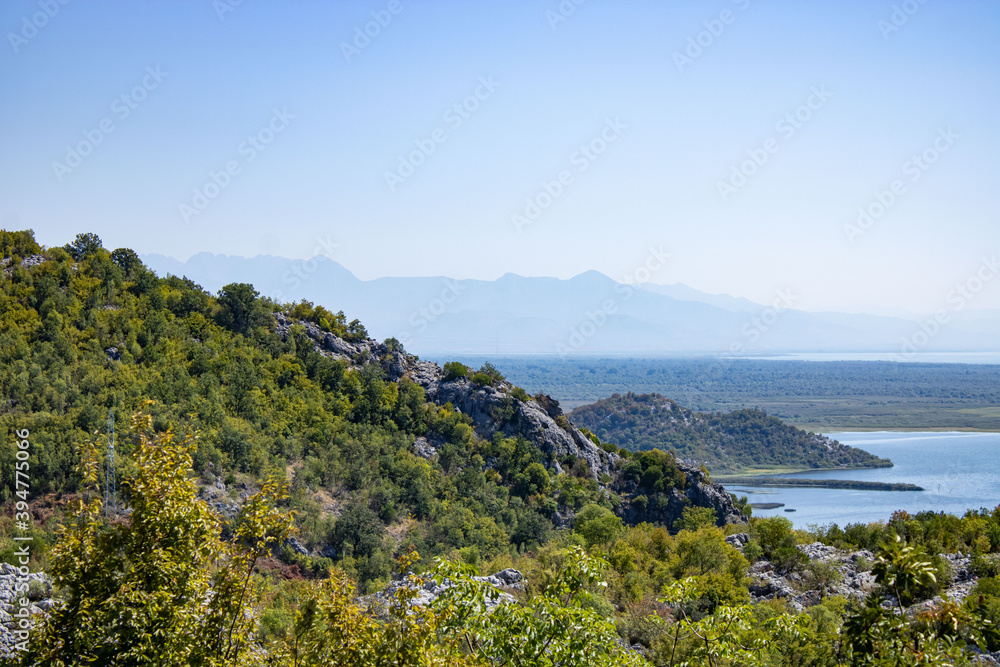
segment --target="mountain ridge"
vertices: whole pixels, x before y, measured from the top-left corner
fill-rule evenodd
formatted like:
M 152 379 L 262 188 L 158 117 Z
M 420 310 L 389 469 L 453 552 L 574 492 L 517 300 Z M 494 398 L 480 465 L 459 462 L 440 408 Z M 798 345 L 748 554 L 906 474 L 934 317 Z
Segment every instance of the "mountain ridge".
M 796 311 L 793 297 L 770 307 L 732 296 L 708 294 L 683 285 L 624 284 L 592 269 L 571 278 L 529 277 L 508 273 L 493 281 L 436 277 L 385 277 L 364 281 L 325 254 L 306 260 L 290 260 L 264 254 L 253 258 L 200 253 L 182 262 L 160 255 L 143 255 L 144 261 L 158 273 L 184 275 L 213 291 L 231 282 L 250 282 L 264 295 L 280 300 L 338 304 L 346 312 L 362 320 L 379 337 L 395 337 L 419 354 L 473 354 L 491 352 L 514 354 L 706 354 L 729 355 L 793 352 L 898 352 L 902 359 L 908 342 L 921 330 L 919 321 L 857 313 Z M 919 349 L 929 351 L 978 351 L 994 349 L 999 320 L 994 314 L 970 313 L 957 314 Z

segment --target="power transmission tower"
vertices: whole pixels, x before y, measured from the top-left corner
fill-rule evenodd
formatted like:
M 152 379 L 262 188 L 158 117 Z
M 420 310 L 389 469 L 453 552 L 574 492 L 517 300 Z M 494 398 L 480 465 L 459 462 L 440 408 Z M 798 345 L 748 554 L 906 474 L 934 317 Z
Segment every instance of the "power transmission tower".
M 114 518 L 117 514 L 114 439 L 114 424 L 113 411 L 109 407 L 108 418 L 107 435 L 108 439 L 107 460 L 105 492 L 105 513 L 106 517 Z

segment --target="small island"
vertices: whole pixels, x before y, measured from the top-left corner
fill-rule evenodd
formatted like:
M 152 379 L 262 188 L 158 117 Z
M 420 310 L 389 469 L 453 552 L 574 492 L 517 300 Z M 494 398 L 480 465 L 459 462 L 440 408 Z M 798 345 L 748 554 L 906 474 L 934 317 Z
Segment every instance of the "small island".
M 733 476 L 717 479 L 721 484 L 748 486 L 795 487 L 805 487 L 886 491 L 923 491 L 924 489 L 918 485 L 907 483 L 890 483 L 871 481 L 828 479 L 813 479 L 765 477 Z

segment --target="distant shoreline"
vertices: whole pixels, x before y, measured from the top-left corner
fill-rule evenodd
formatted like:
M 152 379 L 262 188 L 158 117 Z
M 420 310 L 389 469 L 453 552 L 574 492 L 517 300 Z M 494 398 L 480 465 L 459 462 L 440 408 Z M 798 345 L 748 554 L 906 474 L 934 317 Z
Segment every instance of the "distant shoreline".
M 907 483 L 890 483 L 870 481 L 827 479 L 783 478 L 771 477 L 731 477 L 726 479 L 719 479 L 718 483 L 740 486 L 765 487 L 803 487 L 884 491 L 925 491 L 923 487 Z

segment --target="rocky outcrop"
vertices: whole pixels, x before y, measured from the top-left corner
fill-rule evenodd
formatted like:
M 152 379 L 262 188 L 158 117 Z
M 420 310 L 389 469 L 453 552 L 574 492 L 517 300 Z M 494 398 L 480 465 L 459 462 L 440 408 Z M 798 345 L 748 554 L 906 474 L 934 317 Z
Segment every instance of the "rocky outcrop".
M 45 573 L 30 573 L 23 577 L 18 573 L 18 568 L 7 563 L 0 563 L 0 659 L 17 655 L 16 644 L 24 640 L 24 636 L 16 633 L 26 630 L 20 626 L 21 619 L 17 617 L 21 609 L 27 609 L 29 629 L 35 625 L 34 617 L 51 609 L 58 603 L 50 597 L 52 593 L 51 583 Z M 22 598 L 29 602 L 27 608 L 19 605 Z M 18 589 L 27 583 L 28 590 Z
M 40 254 L 26 256 L 20 260 L 19 266 L 23 268 L 30 268 L 39 265 L 48 260 L 45 256 Z M 13 274 L 12 257 L 7 257 L 0 259 L 0 267 L 2 267 L 4 276 L 8 277 Z
M 390 582 L 384 590 L 374 594 L 360 598 L 361 602 L 367 606 L 371 612 L 378 616 L 384 615 L 388 606 L 392 603 L 398 590 L 404 588 L 414 591 L 415 595 L 409 601 L 410 607 L 429 605 L 453 585 L 451 581 L 445 580 L 439 584 L 435 580 L 416 577 L 409 577 Z M 497 589 L 498 594 L 493 597 L 487 596 L 483 599 L 488 610 L 502 604 L 516 602 L 516 598 L 510 592 L 524 592 L 526 584 L 523 575 L 517 570 L 509 568 L 488 576 L 473 576 L 471 580 L 487 584 Z
M 465 378 L 445 381 L 445 372 L 437 364 L 419 360 L 403 351 L 371 339 L 351 343 L 324 331 L 312 322 L 292 319 L 281 312 L 275 315 L 277 333 L 286 339 L 294 325 L 299 325 L 313 342 L 317 352 L 346 362 L 355 369 L 370 364 L 380 364 L 391 382 L 407 377 L 422 387 L 428 400 L 439 405 L 449 403 L 472 419 L 477 435 L 487 440 L 498 432 L 509 437 L 520 436 L 533 443 L 544 453 L 547 465 L 557 472 L 562 472 L 561 460 L 569 456 L 585 460 L 594 479 L 613 472 L 618 456 L 603 451 L 567 421 L 564 428 L 555 421 L 564 416 L 556 401 L 548 398 L 544 406 L 532 399 L 522 401 L 511 395 L 512 385 L 502 381 L 495 387 L 477 385 Z M 416 451 L 418 455 L 431 458 L 433 445 L 424 440 Z
M 759 560 L 752 565 L 748 573 L 751 581 L 749 588 L 752 600 L 757 601 L 779 598 L 787 600 L 789 606 L 799 611 L 819 603 L 827 596 L 839 596 L 852 600 L 861 601 L 878 587 L 870 570 L 874 555 L 868 550 L 845 551 L 816 542 L 797 546 L 810 560 L 831 564 L 839 575 L 837 581 L 829 581 L 819 585 L 809 585 L 808 578 L 797 572 L 779 573 L 768 560 Z M 907 609 L 907 614 L 912 615 L 935 607 L 947 596 L 951 601 L 961 603 L 967 596 L 978 580 L 971 570 L 971 558 L 963 554 L 941 554 L 951 565 L 952 574 L 947 588 L 941 596 L 914 604 Z M 727 542 L 740 549 L 749 541 L 749 536 L 745 534 L 727 536 Z M 897 602 L 890 596 L 884 604 L 893 608 Z
M 366 339 L 352 343 L 324 331 L 316 324 L 302 320 L 294 320 L 283 313 L 275 313 L 275 331 L 286 340 L 294 325 L 302 326 L 305 333 L 314 343 L 314 349 L 325 356 L 345 361 L 353 368 L 360 368 L 369 364 L 377 364 L 383 367 L 389 380 L 397 381 L 406 373 L 408 366 L 415 358 L 389 346 L 371 339 Z
M 720 526 L 737 523 L 746 523 L 747 519 L 736 506 L 731 495 L 719 484 L 712 483 L 700 469 L 678 462 L 677 466 L 685 476 L 686 483 L 683 490 L 675 487 L 669 492 L 649 498 L 635 490 L 635 484 L 628 484 L 618 489 L 622 494 L 623 504 L 620 513 L 624 520 L 632 526 L 642 522 L 659 523 L 671 527 L 682 515 L 685 508 L 692 506 L 713 508 L 716 513 L 716 523 Z M 635 499 L 641 496 L 646 502 L 639 502 Z
M 563 427 L 556 420 L 563 415 L 559 408 L 554 416 L 535 400 L 521 401 L 509 393 L 513 387 L 505 382 L 496 387 L 477 385 L 465 378 L 445 381 L 443 372 L 438 369 L 436 373 L 421 361 L 412 378 L 424 388 L 427 398 L 437 404 L 451 403 L 455 408 L 472 418 L 477 435 L 487 440 L 498 432 L 508 437 L 520 436 L 536 445 L 545 455 L 547 465 L 558 473 L 562 471 L 561 461 L 567 456 L 585 460 L 593 479 L 599 479 L 601 475 L 613 472 L 619 456 L 604 451 L 566 421 Z
M 277 332 L 285 339 L 297 324 L 313 342 L 315 350 L 323 355 L 342 360 L 355 369 L 370 364 L 381 364 L 388 380 L 397 381 L 405 377 L 422 387 L 428 400 L 438 405 L 448 404 L 471 418 L 476 434 L 483 439 L 491 439 L 497 432 L 509 437 L 522 437 L 536 446 L 543 453 L 546 466 L 557 473 L 563 472 L 563 463 L 570 458 L 585 461 L 591 478 L 607 483 L 606 475 L 612 478 L 621 461 L 619 454 L 606 452 L 571 424 L 556 400 L 546 395 L 521 401 L 512 394 L 513 386 L 505 381 L 497 382 L 495 386 L 479 385 L 466 378 L 448 379 L 442 368 L 434 363 L 420 360 L 402 350 L 370 339 L 351 343 L 322 330 L 316 325 L 279 313 L 275 315 Z M 688 481 L 683 491 L 675 489 L 661 502 L 640 508 L 631 502 L 635 495 L 634 490 L 615 487 L 623 500 L 619 513 L 627 523 L 656 522 L 671 526 L 687 506 L 713 507 L 720 525 L 747 521 L 721 485 L 713 484 L 698 468 L 680 465 Z M 428 437 L 415 439 L 414 454 L 426 459 L 433 459 L 440 444 Z M 557 525 L 571 525 L 572 513 L 567 510 L 568 521 L 556 521 Z

